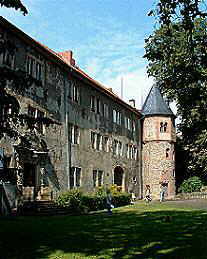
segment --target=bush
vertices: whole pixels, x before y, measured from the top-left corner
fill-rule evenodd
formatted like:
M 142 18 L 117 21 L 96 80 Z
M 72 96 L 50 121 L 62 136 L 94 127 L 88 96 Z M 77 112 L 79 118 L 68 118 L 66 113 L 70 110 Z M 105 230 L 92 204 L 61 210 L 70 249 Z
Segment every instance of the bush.
M 199 192 L 201 190 L 202 186 L 202 182 L 200 178 L 196 176 L 195 176 L 193 177 L 192 177 L 186 180 L 185 179 L 181 185 L 180 184 L 179 192 L 188 193 L 195 192 Z
M 81 191 L 77 189 L 72 189 L 72 190 L 61 193 L 58 197 L 56 201 L 56 202 L 59 206 L 64 208 L 70 212 L 76 214 L 76 213 L 80 214 L 84 212 L 87 208 L 83 205 L 82 200 L 83 195 Z
M 106 209 L 106 192 L 104 188 L 100 186 L 94 193 L 84 194 L 79 190 L 77 189 L 73 189 L 60 194 L 57 199 L 56 202 L 59 206 L 64 208 L 68 210 L 68 212 L 76 214 L 86 213 L 84 212 L 89 211 L 94 211 Z M 116 191 L 115 190 L 113 186 L 113 193 L 111 190 L 112 196 L 112 204 L 116 207 L 124 206 L 130 204 L 131 196 L 130 194 L 122 192 Z

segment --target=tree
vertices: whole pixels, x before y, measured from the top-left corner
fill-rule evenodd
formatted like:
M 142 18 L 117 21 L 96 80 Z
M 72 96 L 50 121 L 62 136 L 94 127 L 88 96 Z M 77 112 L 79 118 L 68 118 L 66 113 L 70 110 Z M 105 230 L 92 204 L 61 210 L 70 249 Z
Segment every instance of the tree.
M 162 92 L 177 103 L 178 113 L 181 117 L 181 122 L 178 129 L 182 132 L 182 139 L 187 156 L 188 165 L 187 169 L 189 174 L 195 174 L 205 176 L 207 173 L 207 83 L 207 27 L 206 15 L 201 0 L 159 0 L 155 10 L 150 12 L 149 15 L 154 15 L 158 20 L 159 24 L 159 28 L 155 30 L 153 34 L 147 38 L 145 48 L 146 52 L 145 57 L 149 60 L 148 69 L 148 74 L 155 78 L 160 87 Z
M 22 3 L 21 0 L 0 0 L 0 3 L 1 7 L 11 8 L 15 8 L 15 10 L 20 10 L 24 15 L 28 14 L 28 12 L 26 8 Z

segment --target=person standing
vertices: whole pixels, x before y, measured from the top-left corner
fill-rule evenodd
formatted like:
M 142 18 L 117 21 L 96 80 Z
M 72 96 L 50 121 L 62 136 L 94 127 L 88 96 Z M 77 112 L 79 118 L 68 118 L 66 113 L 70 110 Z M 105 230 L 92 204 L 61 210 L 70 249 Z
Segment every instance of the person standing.
M 145 200 L 149 203 L 151 200 L 152 202 L 151 194 L 150 185 L 146 185 L 145 198 Z
M 164 181 L 160 183 L 160 202 L 163 202 L 164 201 L 167 194 L 168 185 L 168 181 Z

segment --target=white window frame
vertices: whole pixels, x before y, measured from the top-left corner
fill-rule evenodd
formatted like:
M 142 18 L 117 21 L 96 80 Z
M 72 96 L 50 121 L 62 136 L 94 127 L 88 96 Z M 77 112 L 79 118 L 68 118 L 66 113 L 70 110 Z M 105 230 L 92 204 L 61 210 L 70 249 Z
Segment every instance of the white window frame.
M 93 185 L 94 189 L 95 187 L 99 187 L 103 186 L 104 182 L 104 171 L 99 169 L 95 169 L 94 171 L 93 169 Z M 101 174 L 101 180 L 99 183 L 99 177 Z
M 70 189 L 78 188 L 81 187 L 82 183 L 81 183 L 82 181 L 81 180 L 82 176 L 81 171 L 81 167 L 77 167 L 73 166 L 70 168 L 70 175 L 73 168 L 74 169 L 73 174 L 73 186 L 72 186 L 70 181 L 70 185 Z M 78 186 L 77 181 L 77 172 L 81 173 L 80 174 L 79 181 L 80 181 Z M 71 180 L 71 174 L 70 176 L 70 180 Z
M 75 145 L 79 145 L 80 143 L 80 128 L 76 125 L 70 124 L 70 137 L 71 143 Z

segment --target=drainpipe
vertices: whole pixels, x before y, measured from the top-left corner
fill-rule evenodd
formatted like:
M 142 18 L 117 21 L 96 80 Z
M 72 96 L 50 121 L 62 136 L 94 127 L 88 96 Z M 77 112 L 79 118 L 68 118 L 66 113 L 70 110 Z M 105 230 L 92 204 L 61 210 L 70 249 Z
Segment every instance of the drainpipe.
M 66 87 L 67 84 L 65 82 L 64 86 L 65 90 L 64 99 L 65 118 L 65 130 L 66 148 L 66 167 L 67 181 L 67 189 L 70 189 L 70 163 L 71 165 L 70 161 L 71 151 L 69 140 L 69 129 L 68 110 L 68 101 L 67 103 L 68 89 Z

